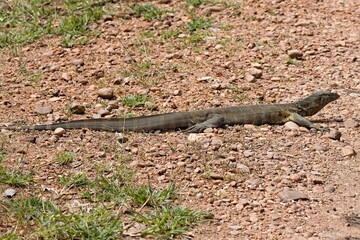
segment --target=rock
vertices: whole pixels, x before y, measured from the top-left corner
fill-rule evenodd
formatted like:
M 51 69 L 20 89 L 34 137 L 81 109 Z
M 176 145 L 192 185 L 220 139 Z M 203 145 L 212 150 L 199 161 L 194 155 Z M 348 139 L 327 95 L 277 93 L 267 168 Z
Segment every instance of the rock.
M 69 81 L 72 79 L 72 76 L 68 73 L 65 72 L 61 74 L 61 78 L 64 80 Z
M 81 104 L 80 103 L 75 101 L 76 102 L 72 102 L 70 105 L 70 111 L 75 114 L 84 114 L 85 112 L 85 106 Z
M 9 188 L 4 191 L 4 196 L 9 197 L 7 198 L 11 198 L 16 194 L 16 190 L 12 188 Z
M 245 182 L 245 183 L 247 187 L 248 188 L 253 190 L 257 188 L 261 183 L 261 180 L 259 179 L 250 179 Z
M 250 168 L 247 166 L 243 164 L 239 163 L 236 165 L 236 167 L 239 171 L 239 172 L 248 174 L 249 172 L 250 174 Z
M 118 101 L 110 101 L 107 106 L 106 109 L 106 110 L 110 111 L 116 109 L 120 108 L 119 107 Z
M 244 77 L 246 81 L 252 83 L 256 82 L 256 78 L 249 73 L 245 73 L 245 77 Z
M 218 180 L 222 180 L 225 178 L 223 176 L 217 173 L 211 172 L 210 172 L 209 176 L 211 179 Z
M 288 52 L 288 56 L 291 58 L 299 58 L 303 57 L 303 52 L 299 50 L 289 50 Z
M 331 193 L 335 191 L 336 190 L 334 186 L 335 185 L 328 184 L 330 185 L 326 185 L 324 188 L 325 192 Z
M 84 64 L 84 60 L 82 59 L 76 59 L 72 61 L 72 64 L 76 66 L 83 66 Z
M 253 152 L 250 150 L 244 150 L 244 152 L 243 153 L 245 157 L 249 157 L 253 155 Z
M 110 114 L 110 111 L 106 109 L 100 109 L 98 112 L 98 114 L 102 117 L 103 117 Z
M 359 126 L 359 123 L 355 120 L 351 118 L 349 119 L 348 119 L 344 122 L 344 126 L 347 128 L 355 128 Z
M 41 115 L 45 115 L 49 114 L 53 112 L 53 110 L 51 106 L 46 106 L 44 107 L 35 107 L 34 112 L 36 112 L 36 113 Z
M 114 97 L 114 93 L 112 89 L 110 88 L 102 88 L 100 89 L 99 89 L 97 93 L 99 97 L 103 98 L 104 99 L 110 99 Z
M 203 140 L 203 136 L 200 134 L 191 133 L 190 135 L 189 133 L 188 140 L 188 141 L 193 142 L 199 142 L 202 138 Z
M 147 101 L 144 103 L 144 107 L 150 110 L 157 110 L 158 108 L 153 102 Z
M 340 140 L 341 136 L 341 133 L 338 131 L 334 129 L 331 129 L 330 132 L 325 135 L 327 137 L 331 139 L 338 140 Z
M 346 146 L 342 148 L 342 156 L 355 156 L 356 154 L 355 150 L 350 146 Z
M 289 121 L 285 123 L 284 126 L 286 128 L 291 130 L 295 130 L 296 128 L 296 130 L 300 128 L 299 127 L 295 122 Z
M 250 212 L 249 217 L 250 222 L 254 222 L 252 223 L 257 222 L 258 222 L 258 218 L 256 213 L 251 213 Z
M 127 142 L 128 140 L 128 138 L 121 133 L 120 132 L 117 132 L 116 131 L 115 136 L 118 141 L 118 142 L 123 143 Z
M 280 196 L 281 201 L 286 202 L 294 200 L 309 200 L 309 197 L 305 194 L 296 190 L 292 190 L 288 188 L 285 188 L 284 190 L 279 193 L 279 198 Z
M 66 132 L 64 128 L 56 128 L 53 133 L 53 135 L 62 136 L 64 136 L 62 135 L 66 133 L 64 132 Z
M 251 68 L 249 72 L 251 75 L 257 79 L 261 78 L 262 76 L 262 71 L 260 69 L 256 68 Z

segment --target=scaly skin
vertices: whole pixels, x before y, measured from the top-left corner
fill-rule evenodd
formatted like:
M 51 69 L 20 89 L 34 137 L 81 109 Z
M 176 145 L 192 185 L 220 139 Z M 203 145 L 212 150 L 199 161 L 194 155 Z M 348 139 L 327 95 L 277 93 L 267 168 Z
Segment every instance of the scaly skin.
M 266 124 L 282 124 L 288 121 L 292 121 L 298 124 L 298 125 L 323 131 L 327 129 L 316 126 L 304 117 L 314 115 L 329 103 L 339 98 L 337 93 L 326 91 L 321 91 L 313 94 L 306 98 L 293 103 L 284 104 L 251 105 L 213 108 L 186 112 L 177 112 L 130 118 L 100 119 L 88 119 L 72 121 L 41 125 L 8 126 L 0 127 L 0 129 L 21 130 L 55 130 L 56 128 L 73 129 L 87 128 L 93 130 L 116 131 L 141 131 L 185 129 L 185 132 L 201 132 L 207 128 L 215 128 L 227 125 L 246 124 L 253 124 L 257 125 Z

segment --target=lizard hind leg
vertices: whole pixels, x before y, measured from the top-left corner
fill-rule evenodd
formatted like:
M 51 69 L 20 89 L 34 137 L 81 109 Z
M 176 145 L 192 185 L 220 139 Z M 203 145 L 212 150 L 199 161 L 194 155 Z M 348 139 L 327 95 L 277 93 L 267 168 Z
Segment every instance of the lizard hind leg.
M 184 132 L 190 133 L 201 132 L 208 128 L 216 128 L 221 127 L 223 126 L 225 122 L 225 118 L 222 115 L 218 114 L 210 114 L 204 122 L 198 123 L 185 129 Z

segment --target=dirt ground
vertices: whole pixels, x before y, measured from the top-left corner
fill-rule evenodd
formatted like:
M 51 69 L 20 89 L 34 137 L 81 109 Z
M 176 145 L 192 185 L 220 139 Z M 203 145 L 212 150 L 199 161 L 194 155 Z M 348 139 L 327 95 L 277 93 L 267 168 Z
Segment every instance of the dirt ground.
M 159 20 L 147 21 L 120 11 L 97 22 L 92 27 L 100 30 L 101 35 L 89 43 L 68 48 L 61 45 L 58 37 L 47 36 L 23 48 L 17 57 L 5 50 L 0 53 L 0 122 L 4 124 L 21 122 L 31 124 L 87 118 L 100 114 L 110 104 L 119 103 L 120 107 L 111 111 L 106 117 L 116 117 L 128 112 L 139 116 L 166 112 L 183 111 L 219 106 L 267 103 L 285 103 L 300 99 L 320 90 L 330 90 L 338 93 L 340 98 L 309 119 L 317 124 L 339 132 L 342 136 L 337 140 L 325 133 L 295 127 L 290 129 L 283 125 L 241 126 L 230 126 L 223 129 L 210 129 L 203 133 L 192 135 L 180 132 L 124 133 L 128 141 L 120 144 L 114 133 L 83 130 L 69 130 L 57 140 L 51 131 L 34 131 L 18 132 L 2 130 L 0 134 L 9 138 L 6 147 L 9 152 L 6 163 L 9 167 L 21 158 L 21 167 L 26 171 L 36 168 L 34 185 L 19 189 L 17 194 L 35 192 L 54 198 L 61 189 L 56 180 L 59 175 L 94 171 L 89 158 L 105 164 L 114 161 L 114 154 L 126 154 L 129 168 L 134 168 L 139 182 L 150 182 L 155 186 L 165 186 L 172 181 L 181 186 L 187 186 L 182 194 L 181 205 L 214 213 L 214 220 L 194 227 L 189 235 L 199 239 L 360 239 L 360 157 L 360 133 L 359 129 L 360 111 L 360 2 L 355 0 L 295 1 L 241 1 L 241 7 L 207 4 L 195 9 L 197 16 L 211 19 L 212 24 L 198 42 L 193 35 L 182 28 L 191 20 L 183 1 L 169 1 L 151 2 L 162 8 L 175 11 L 165 15 Z M 151 99 L 150 107 L 131 108 L 121 105 L 121 99 L 128 94 L 147 94 Z M 65 151 L 77 152 L 79 165 L 72 168 L 60 168 L 52 156 Z M 85 114 L 68 114 L 69 105 L 76 102 L 85 107 Z M 116 96 L 109 100 L 98 97 L 100 88 L 111 88 Z M 80 196 L 71 193 L 57 202 L 63 206 Z M 164 39 L 162 33 L 169 29 L 181 31 L 176 36 Z M 38 107 L 51 107 L 49 114 L 40 114 Z M 141 65 L 150 61 L 152 66 Z

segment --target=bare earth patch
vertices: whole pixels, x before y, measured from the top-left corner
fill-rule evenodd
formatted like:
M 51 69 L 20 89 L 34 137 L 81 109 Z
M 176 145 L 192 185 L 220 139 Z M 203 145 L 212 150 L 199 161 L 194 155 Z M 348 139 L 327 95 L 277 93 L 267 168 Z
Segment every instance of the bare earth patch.
M 100 33 L 84 44 L 75 43 L 72 47 L 66 47 L 59 35 L 45 35 L 31 44 L 21 47 L 17 55 L 5 47 L 0 53 L 0 124 L 24 123 L 31 124 L 96 117 L 119 117 L 201 109 L 210 107 L 265 103 L 282 103 L 295 101 L 319 90 L 330 90 L 338 93 L 341 97 L 310 119 L 317 124 L 332 129 L 330 134 L 295 127 L 291 129 L 284 126 L 235 126 L 222 129 L 210 129 L 203 133 L 192 135 L 180 132 L 124 133 L 120 137 L 114 133 L 83 130 L 69 130 L 57 135 L 50 131 L 29 131 L 17 132 L 5 130 L 0 131 L 0 145 L 4 158 L 0 163 L 3 168 L 33 174 L 33 182 L 24 186 L 11 186 L 17 191 L 13 198 L 34 195 L 52 201 L 65 212 L 94 204 L 82 195 L 81 188 L 67 187 L 60 183 L 60 178 L 83 174 L 94 180 L 103 167 L 103 177 L 111 179 L 114 167 L 119 165 L 135 172 L 134 181 L 139 184 L 150 184 L 158 188 L 166 188 L 173 182 L 180 189 L 176 204 L 195 210 L 203 210 L 213 214 L 214 218 L 197 224 L 185 232 L 183 237 L 200 239 L 360 239 L 359 217 L 360 213 L 360 132 L 359 128 L 360 112 L 360 3 L 354 0 L 307 1 L 263 1 L 225 2 L 205 1 L 199 6 L 172 0 L 168 1 L 135 2 L 141 5 L 152 3 L 164 12 L 154 17 L 134 8 L 132 1 L 105 3 L 106 13 L 101 19 L 90 23 L 88 27 Z M 8 209 L 0 203 L 0 232 L 5 236 L 18 224 L 15 217 L 3 217 Z M 34 224 L 25 227 L 20 225 L 17 233 L 21 239 L 28 239 Z M 134 237 L 128 229 L 119 235 L 127 239 Z M 72 153 L 71 162 L 64 164 L 64 153 Z M 11 185 L 0 182 L 1 194 Z M 126 210 L 118 206 L 115 210 L 126 214 Z M 341 134 L 340 138 L 334 137 L 334 130 Z M 147 210 L 139 206 L 136 211 Z

